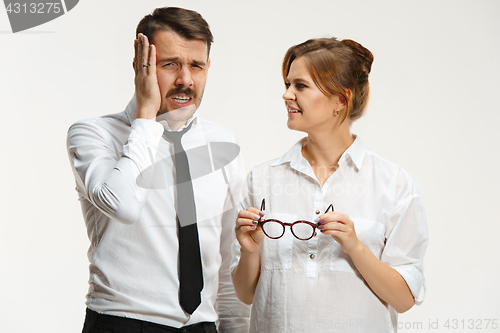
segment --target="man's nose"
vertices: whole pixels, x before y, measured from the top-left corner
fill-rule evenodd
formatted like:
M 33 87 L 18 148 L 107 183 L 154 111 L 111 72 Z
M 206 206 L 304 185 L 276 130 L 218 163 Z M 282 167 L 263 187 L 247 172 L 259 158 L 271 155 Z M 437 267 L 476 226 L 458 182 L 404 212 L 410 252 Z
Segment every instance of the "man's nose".
M 193 82 L 190 70 L 188 68 L 184 67 L 179 70 L 177 78 L 175 84 L 178 86 L 185 86 L 185 87 L 194 85 L 193 84 Z

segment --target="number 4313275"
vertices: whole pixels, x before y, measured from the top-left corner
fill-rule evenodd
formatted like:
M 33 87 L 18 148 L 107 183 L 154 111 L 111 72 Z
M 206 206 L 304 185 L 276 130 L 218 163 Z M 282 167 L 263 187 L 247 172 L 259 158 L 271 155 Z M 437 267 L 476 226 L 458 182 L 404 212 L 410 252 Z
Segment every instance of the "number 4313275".
M 498 319 L 471 319 L 467 320 L 463 319 L 462 320 L 454 319 L 448 319 L 443 326 L 447 329 L 489 329 L 487 328 L 494 329 L 498 329 Z
M 32 14 L 53 13 L 57 14 L 61 12 L 62 8 L 60 3 L 22 3 L 24 4 L 16 3 L 9 3 L 6 9 L 7 13 L 11 14 L 12 13 L 16 14 L 23 13 L 25 14 L 30 13 Z

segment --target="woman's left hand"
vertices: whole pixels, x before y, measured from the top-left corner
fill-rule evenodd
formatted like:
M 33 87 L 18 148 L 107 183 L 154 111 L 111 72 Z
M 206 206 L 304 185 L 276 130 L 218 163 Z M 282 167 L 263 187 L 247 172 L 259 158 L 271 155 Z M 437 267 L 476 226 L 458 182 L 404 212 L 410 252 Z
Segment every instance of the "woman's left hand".
M 329 212 L 319 217 L 318 228 L 323 234 L 331 235 L 340 245 L 343 251 L 348 254 L 362 246 L 362 244 L 357 237 L 354 226 L 354 222 L 350 219 L 348 215 L 336 212 Z

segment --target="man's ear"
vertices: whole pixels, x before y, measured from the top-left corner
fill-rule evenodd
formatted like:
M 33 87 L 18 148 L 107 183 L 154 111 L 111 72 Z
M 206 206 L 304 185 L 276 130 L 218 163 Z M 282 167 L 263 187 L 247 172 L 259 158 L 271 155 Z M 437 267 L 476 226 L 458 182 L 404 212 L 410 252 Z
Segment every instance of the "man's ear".
M 209 69 L 210 68 L 211 60 L 209 57 L 207 64 L 207 69 Z
M 135 62 L 133 59 L 132 65 L 134 70 L 135 70 Z

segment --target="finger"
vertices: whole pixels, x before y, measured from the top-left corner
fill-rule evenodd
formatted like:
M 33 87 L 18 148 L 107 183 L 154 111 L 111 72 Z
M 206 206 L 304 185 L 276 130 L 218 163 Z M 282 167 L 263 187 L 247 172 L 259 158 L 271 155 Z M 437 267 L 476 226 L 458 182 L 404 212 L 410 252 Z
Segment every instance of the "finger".
M 261 216 L 261 217 L 265 215 L 265 213 L 254 207 L 249 207 L 248 206 L 247 211 L 249 211 L 256 214 Z
M 236 230 L 237 233 L 242 234 L 255 231 L 257 228 L 257 226 L 253 225 L 245 225 L 241 226 L 237 229 Z
M 143 44 L 142 39 L 143 39 L 143 35 L 144 34 L 140 33 L 137 38 L 137 55 L 136 53 L 137 60 L 136 67 L 140 70 L 142 63 Z
M 332 216 L 332 214 L 335 214 L 335 212 L 328 212 L 330 213 L 322 214 L 313 221 L 319 224 L 322 224 L 333 221 Z
M 248 219 L 259 220 L 262 216 L 263 215 L 259 215 L 260 211 L 254 208 L 251 207 L 246 210 L 242 210 L 238 213 L 238 217 L 246 218 Z
M 256 220 L 247 218 L 238 218 L 236 221 L 235 226 L 236 224 L 236 228 L 238 228 L 242 226 L 248 226 L 257 225 L 258 222 Z
M 328 223 L 319 225 L 318 228 L 319 230 L 323 232 L 328 231 L 333 231 L 346 232 L 350 229 L 347 226 L 342 223 L 336 222 L 330 222 Z
M 335 241 L 340 242 L 346 234 L 347 233 L 337 230 L 321 230 L 321 233 L 325 235 L 329 235 L 334 237 Z
M 334 222 L 345 224 L 347 224 L 350 220 L 347 215 L 341 213 L 335 212 L 330 212 L 328 213 L 323 215 L 318 218 L 321 219 L 317 222 L 320 224 L 324 224 Z
M 145 67 L 149 64 L 147 62 L 149 58 L 149 42 L 147 36 L 143 35 L 142 36 L 142 44 L 141 65 L 143 69 L 147 69 L 147 67 Z
M 139 65 L 138 52 L 138 39 L 135 39 L 134 42 L 134 69 L 136 75 L 138 72 Z
M 149 65 L 148 69 L 150 73 L 156 73 L 156 50 L 155 45 L 151 44 L 149 48 L 149 56 L 148 65 Z

